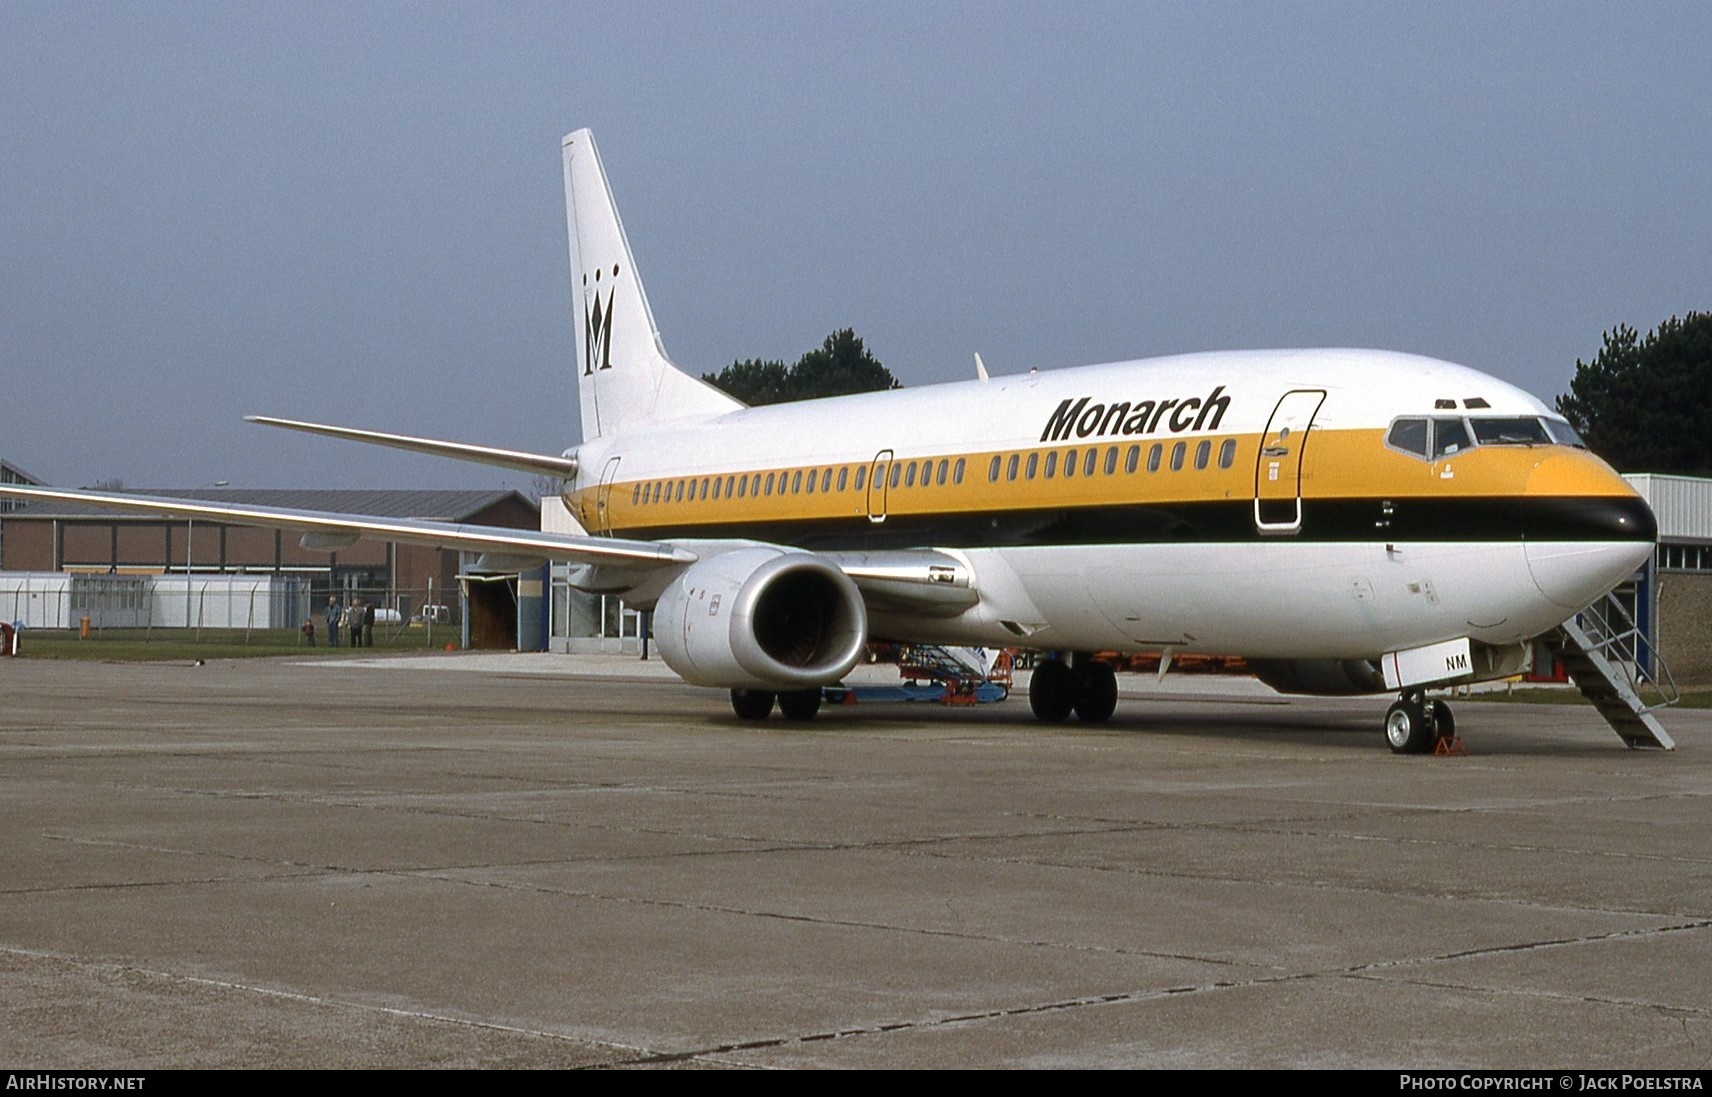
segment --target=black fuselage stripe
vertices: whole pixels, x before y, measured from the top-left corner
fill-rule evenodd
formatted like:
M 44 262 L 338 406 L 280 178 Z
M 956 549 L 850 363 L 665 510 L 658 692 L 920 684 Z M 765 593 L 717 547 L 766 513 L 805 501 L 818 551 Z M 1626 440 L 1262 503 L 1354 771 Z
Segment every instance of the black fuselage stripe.
M 678 538 L 745 538 L 828 551 L 947 545 L 972 548 L 1088 545 L 1234 543 L 1278 540 L 1279 533 L 1258 528 L 1253 498 L 1237 500 L 1143 503 L 1093 507 L 892 515 L 877 523 L 864 516 L 642 526 L 613 531 L 622 536 L 656 540 Z M 1302 500 L 1300 527 L 1286 534 L 1291 540 L 1322 543 L 1455 542 L 1643 542 L 1656 540 L 1656 522 L 1645 502 L 1636 496 Z M 1277 526 L 1279 515 L 1262 515 Z

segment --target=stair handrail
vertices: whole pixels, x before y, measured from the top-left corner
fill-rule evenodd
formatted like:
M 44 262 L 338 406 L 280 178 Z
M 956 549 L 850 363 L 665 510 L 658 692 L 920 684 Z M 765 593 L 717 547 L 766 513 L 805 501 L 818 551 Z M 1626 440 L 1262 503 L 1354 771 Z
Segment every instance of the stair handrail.
M 1635 622 L 1613 591 L 1579 613 L 1573 619 L 1592 642 L 1590 650 L 1597 652 L 1618 669 L 1642 705 L 1640 711 L 1647 712 L 1679 703 L 1681 695 L 1668 666 L 1651 641 Z M 1644 700 L 1647 691 L 1660 699 L 1649 703 Z M 1589 627 L 1584 621 L 1591 621 L 1594 627 Z

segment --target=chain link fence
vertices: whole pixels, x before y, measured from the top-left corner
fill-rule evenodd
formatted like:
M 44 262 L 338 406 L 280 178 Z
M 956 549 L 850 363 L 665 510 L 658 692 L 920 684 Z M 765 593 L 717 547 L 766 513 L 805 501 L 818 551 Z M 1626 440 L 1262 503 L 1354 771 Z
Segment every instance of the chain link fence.
M 328 645 L 329 600 L 339 607 L 339 641 L 349 644 L 351 622 L 344 618 L 356 603 L 372 610 L 371 633 L 377 645 L 398 646 L 407 636 L 426 647 L 459 640 L 463 623 L 457 590 L 389 588 L 312 577 L 274 574 L 136 575 L 44 573 L 0 573 L 0 619 L 23 631 L 67 630 L 89 639 L 202 640 L 206 634 L 227 642 L 280 644 L 282 638 L 304 647 Z

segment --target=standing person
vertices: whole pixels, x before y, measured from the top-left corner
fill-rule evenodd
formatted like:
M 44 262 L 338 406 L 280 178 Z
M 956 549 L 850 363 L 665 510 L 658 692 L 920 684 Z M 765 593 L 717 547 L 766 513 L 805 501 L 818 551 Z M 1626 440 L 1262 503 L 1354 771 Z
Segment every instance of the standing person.
M 353 598 L 347 616 L 352 647 L 363 647 L 367 622 L 366 612 L 367 608 L 366 602 L 360 598 Z
M 339 627 L 342 617 L 341 607 L 336 597 L 329 596 L 324 612 L 329 647 L 335 648 L 339 646 Z

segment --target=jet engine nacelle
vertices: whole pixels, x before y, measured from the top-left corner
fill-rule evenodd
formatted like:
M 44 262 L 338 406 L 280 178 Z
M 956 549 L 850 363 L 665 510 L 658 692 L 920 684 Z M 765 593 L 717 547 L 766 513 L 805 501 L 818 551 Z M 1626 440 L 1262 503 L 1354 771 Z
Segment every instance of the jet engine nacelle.
M 1249 667 L 1259 680 L 1281 693 L 1312 695 L 1334 695 L 1367 694 L 1385 692 L 1387 687 L 1379 667 L 1367 660 L 1267 660 L 1249 659 Z
M 798 689 L 835 683 L 853 668 L 862 656 L 867 636 L 866 608 L 854 583 L 837 567 L 817 555 L 758 545 L 728 552 L 694 563 L 659 596 L 654 612 L 654 639 L 666 664 L 690 684 L 725 688 Z

